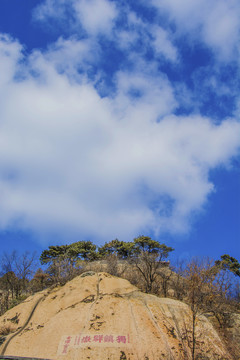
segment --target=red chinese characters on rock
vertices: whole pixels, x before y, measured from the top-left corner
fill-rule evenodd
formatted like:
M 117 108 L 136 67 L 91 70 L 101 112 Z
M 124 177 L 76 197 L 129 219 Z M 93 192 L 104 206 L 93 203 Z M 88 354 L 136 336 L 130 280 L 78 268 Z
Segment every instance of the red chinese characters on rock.
M 114 339 L 113 335 L 105 335 L 104 338 L 104 343 L 113 343 L 114 341 Z
M 81 336 L 76 336 L 74 342 L 74 346 L 76 346 L 80 344 Z
M 109 346 L 113 345 L 118 346 L 122 344 L 126 344 L 126 345 L 130 343 L 130 339 L 129 335 L 123 335 L 101 334 L 93 335 L 89 334 L 84 334 L 80 335 L 77 335 L 73 337 L 72 346 L 75 347 L 81 347 L 85 345 L 90 343 L 93 345 L 99 345 L 99 344 L 103 345 L 104 344 Z M 70 344 L 72 336 L 68 336 L 65 341 L 64 344 L 64 355 L 67 351 Z
M 99 342 L 100 344 L 103 340 L 103 335 L 95 335 L 93 339 L 94 342 Z
M 126 341 L 126 336 L 117 336 L 116 341 L 119 343 L 124 343 L 125 344 L 127 340 Z
M 91 336 L 83 336 L 81 340 L 81 343 L 87 343 L 91 342 Z
M 65 341 L 63 346 L 63 350 L 62 354 L 66 354 L 71 341 L 71 336 L 68 336 Z

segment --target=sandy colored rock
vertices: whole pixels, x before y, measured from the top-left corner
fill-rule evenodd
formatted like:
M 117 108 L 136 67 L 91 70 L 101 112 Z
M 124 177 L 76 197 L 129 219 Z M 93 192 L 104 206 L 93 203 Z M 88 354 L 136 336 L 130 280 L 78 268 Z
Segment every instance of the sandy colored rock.
M 68 359 L 79 360 L 93 359 L 102 360 L 126 360 L 191 359 L 191 315 L 189 307 L 182 302 L 166 298 L 160 298 L 142 293 L 126 280 L 114 277 L 106 273 L 100 273 L 88 272 L 74 279 L 62 287 L 58 287 L 52 290 L 46 290 L 30 297 L 21 304 L 8 311 L 0 319 L 0 328 L 10 324 L 15 327 L 15 333 L 9 334 L 0 349 L 6 355 L 68 360 Z M 212 324 L 202 315 L 197 322 L 197 351 L 198 359 L 231 359 L 224 347 L 222 342 Z M 34 306 L 40 300 L 27 325 L 26 323 Z

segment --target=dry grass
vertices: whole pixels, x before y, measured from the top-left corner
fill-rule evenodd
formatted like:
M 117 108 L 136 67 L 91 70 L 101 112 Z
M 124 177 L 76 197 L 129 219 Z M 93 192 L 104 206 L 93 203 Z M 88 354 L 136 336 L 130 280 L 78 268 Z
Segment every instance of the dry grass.
M 15 331 L 15 327 L 14 327 L 10 324 L 6 324 L 0 327 L 0 336 L 5 336 Z

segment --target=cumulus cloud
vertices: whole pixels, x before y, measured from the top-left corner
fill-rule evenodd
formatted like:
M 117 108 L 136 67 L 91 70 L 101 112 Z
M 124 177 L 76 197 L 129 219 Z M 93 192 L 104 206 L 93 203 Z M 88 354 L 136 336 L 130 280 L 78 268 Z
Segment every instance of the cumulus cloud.
M 105 0 L 62 0 L 58 1 L 54 0 L 46 0 L 36 8 L 34 12 L 34 18 L 37 20 L 46 22 L 50 19 L 53 19 L 62 25 L 63 29 L 67 24 L 70 28 L 67 30 L 84 30 L 88 35 L 93 36 L 106 34 L 110 35 L 114 25 L 114 21 L 118 14 L 117 8 L 113 1 Z M 71 13 L 70 20 L 66 14 Z M 81 28 L 78 28 L 80 24 Z
M 139 43 L 140 37 L 145 46 L 152 46 L 155 52 L 162 55 L 171 61 L 176 61 L 177 57 L 177 50 L 174 42 L 180 38 L 187 36 L 194 43 L 201 42 L 212 50 L 216 57 L 224 61 L 234 58 L 237 59 L 239 51 L 239 33 L 240 27 L 239 23 L 240 7 L 238 0 L 214 0 L 210 2 L 207 0 L 184 0 L 180 1 L 172 0 L 151 0 L 148 2 L 141 0 L 141 4 L 148 9 L 153 6 L 158 12 L 160 20 L 151 22 L 146 19 L 141 19 L 131 7 L 129 4 L 120 5 L 117 1 L 103 0 L 45 0 L 36 8 L 34 18 L 47 23 L 53 19 L 67 31 L 73 30 L 78 32 L 82 36 L 96 36 L 103 35 L 118 41 L 120 48 Z M 161 17 L 165 18 L 164 23 L 169 22 L 170 26 L 165 29 L 158 25 L 162 22 Z M 116 24 L 118 20 L 125 21 L 125 27 L 122 29 L 117 28 Z M 120 17 L 125 15 L 124 20 Z M 67 16 L 70 12 L 71 16 Z
M 214 50 L 215 54 L 219 56 L 221 60 L 227 60 L 238 53 L 239 49 L 239 32 L 240 28 L 239 24 L 240 6 L 237 0 L 226 1 L 224 0 L 215 0 L 210 2 L 206 0 L 184 0 L 180 1 L 172 0 L 151 0 L 151 2 L 162 14 L 163 10 L 177 26 L 176 31 L 177 35 L 186 35 L 190 37 L 195 41 L 201 41 Z
M 174 47 L 170 39 L 169 40 L 169 36 L 168 32 L 161 28 L 156 26 L 157 27 L 153 27 L 152 34 L 154 38 L 153 45 L 157 55 L 163 55 L 168 59 L 172 61 L 176 61 L 177 59 L 177 51 L 176 47 Z
M 113 2 L 106 0 L 79 0 L 74 2 L 74 7 L 76 11 L 77 17 L 81 22 L 83 26 L 89 34 L 94 35 L 104 33 L 102 34 L 110 33 L 114 24 L 114 20 L 117 15 L 117 11 L 116 7 Z
M 239 154 L 240 138 L 240 123 L 233 117 L 222 116 L 218 123 L 198 109 L 212 91 L 221 99 L 237 94 L 235 81 L 223 83 L 225 67 L 211 63 L 194 71 L 190 74 L 195 93 L 178 73 L 178 82 L 174 78 L 176 69 L 182 70 L 180 39 L 186 35 L 193 43 L 202 42 L 211 49 L 215 57 L 225 61 L 234 59 L 233 54 L 238 49 L 239 7 L 236 1 L 184 1 L 167 0 L 144 2 L 146 8 L 153 6 L 159 10 L 159 16 L 150 21 L 129 4 L 120 6 L 116 1 L 104 0 L 46 0 L 34 10 L 34 19 L 48 24 L 54 20 L 64 29 L 64 36 L 60 31 L 58 40 L 43 50 L 37 49 L 27 53 L 21 44 L 7 35 L 0 35 L 0 229 L 17 227 L 43 233 L 82 238 L 94 237 L 100 240 L 109 240 L 116 237 L 126 240 L 150 230 L 157 235 L 165 232 L 177 234 L 189 231 L 193 214 L 202 210 L 215 189 L 209 178 L 210 171 L 219 166 L 228 166 L 235 155 Z M 173 81 L 167 77 L 161 66 L 168 64 Z M 181 107 L 190 108 L 192 112 L 178 112 Z M 159 20 L 164 13 L 165 23 Z
M 84 76 L 84 74 L 91 70 L 92 64 L 98 60 L 100 56 L 100 50 L 98 44 L 94 41 L 87 39 L 78 40 L 73 36 L 67 39 L 63 39 L 61 36 L 55 43 L 50 45 L 47 51 L 41 56 L 46 60 L 52 64 L 59 73 L 64 73 L 75 82 L 77 81 L 81 81 Z M 32 61 L 33 68 L 36 61 Z M 36 53 L 30 58 L 30 59 L 34 58 Z
M 59 3 L 55 0 L 46 0 L 36 8 L 34 12 L 34 19 L 48 24 L 49 20 L 57 22 L 67 33 L 75 32 L 79 37 L 95 39 L 95 45 L 98 38 L 103 36 L 110 41 L 114 41 L 114 46 L 124 50 L 131 50 L 134 48 L 139 53 L 146 53 L 150 47 L 153 51 L 156 58 L 174 62 L 177 60 L 178 54 L 177 49 L 173 43 L 173 35 L 157 24 L 152 24 L 140 18 L 127 4 L 120 6 L 117 1 L 101 0 L 61 0 Z M 122 21 L 122 26 L 118 28 L 117 23 Z M 66 14 L 70 12 L 71 14 L 70 21 Z
M 145 53 L 151 48 L 156 58 L 169 61 L 174 62 L 178 59 L 178 53 L 177 49 L 173 43 L 173 38 L 172 34 L 157 24 L 150 24 L 149 22 L 143 21 L 134 11 L 129 11 L 126 17 L 126 21 L 125 28 L 119 31 L 115 34 L 117 43 L 120 48 L 127 49 L 131 49 L 135 48 L 139 53 Z
M 1 85 L 8 83 L 9 79 L 12 79 L 15 75 L 16 71 L 16 67 L 18 63 L 22 57 L 21 50 L 22 50 L 22 46 L 17 41 L 15 42 L 6 34 L 0 34 L 0 62 L 1 72 L 0 81 Z
M 71 74 L 89 61 L 88 43 L 74 39 L 62 40 L 44 52 L 36 51 L 24 57 L 19 43 L 3 35 L 0 40 L 0 71 L 1 75 L 0 124 L 0 225 L 2 229 L 14 226 L 50 233 L 78 235 L 82 238 L 92 236 L 98 239 L 110 239 L 116 237 L 127 240 L 150 228 L 157 234 L 165 231 L 179 233 L 188 231 L 191 214 L 202 209 L 214 187 L 209 180 L 209 171 L 216 166 L 225 165 L 238 153 L 240 124 L 233 119 L 229 119 L 216 126 L 209 118 L 198 115 L 178 116 L 172 114 L 177 105 L 173 87 L 164 74 L 156 71 L 154 63 L 148 69 L 140 60 L 132 71 L 124 69 L 115 74 L 115 93 L 104 97 L 100 96 L 95 86 L 95 82 L 85 74 L 74 82 Z M 61 65 L 61 51 L 65 54 Z M 25 74 L 20 79 L 19 72 Z

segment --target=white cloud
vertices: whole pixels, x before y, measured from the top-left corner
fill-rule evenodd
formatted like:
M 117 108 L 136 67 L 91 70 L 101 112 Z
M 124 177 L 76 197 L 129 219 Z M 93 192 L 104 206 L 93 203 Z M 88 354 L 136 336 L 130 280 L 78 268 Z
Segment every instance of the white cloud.
M 120 10 L 114 1 L 104 0 L 61 0 L 59 3 L 54 0 L 45 0 L 34 12 L 34 18 L 41 21 L 46 22 L 52 17 L 58 22 L 62 23 L 63 28 L 68 31 L 82 35 L 82 28 L 87 34 L 88 38 L 95 39 L 100 35 L 103 35 L 109 39 L 114 41 L 116 46 L 123 50 L 128 50 L 135 46 L 138 52 L 144 54 L 150 46 L 153 50 L 157 59 L 161 58 L 173 61 L 177 61 L 177 50 L 172 41 L 172 34 L 165 30 L 160 26 L 151 24 L 147 21 L 143 21 L 135 12 L 131 11 L 127 4 Z M 126 17 L 126 22 L 122 28 L 116 27 L 116 21 L 121 13 L 123 10 Z M 66 14 L 70 11 L 72 20 L 69 25 L 69 18 L 66 22 Z M 65 56 L 78 52 L 73 50 L 69 52 L 65 52 Z M 96 39 L 95 45 L 98 43 Z M 139 47 L 138 43 L 142 44 Z
M 168 32 L 163 29 L 160 27 L 153 27 L 152 34 L 154 37 L 153 45 L 158 56 L 159 55 L 163 55 L 168 59 L 172 61 L 176 61 L 177 59 L 177 51 L 170 40 Z
M 85 43 L 59 41 L 58 45 L 43 54 L 39 51 L 34 53 L 21 65 L 18 60 L 22 58 L 20 45 L 5 36 L 0 42 L 0 73 L 4 73 L 4 79 L 1 83 L 1 92 L 6 95 L 0 98 L 0 227 L 4 228 L 14 225 L 47 233 L 53 231 L 59 234 L 78 234 L 81 238 L 94 236 L 98 239 L 109 239 L 117 237 L 128 240 L 150 227 L 157 233 L 166 230 L 173 232 L 187 232 L 191 213 L 202 209 L 214 187 L 208 180 L 208 173 L 214 167 L 227 164 L 233 156 L 237 154 L 240 142 L 239 135 L 240 125 L 233 118 L 214 126 L 210 120 L 199 116 L 179 117 L 171 115 L 176 105 L 171 84 L 162 74 L 155 75 L 154 67 L 144 68 L 144 63 L 138 62 L 134 71 L 120 71 L 116 76 L 116 96 L 101 98 L 90 80 L 85 77 L 80 82 L 74 82 L 68 71 L 59 72 L 60 52 L 69 49 L 70 56 L 64 56 L 63 70 L 68 62 L 73 69 L 79 65 L 74 61 L 76 52 L 80 62 L 85 58 Z M 21 81 L 13 78 L 20 65 L 24 71 L 25 77 Z
M 51 63 L 56 68 L 58 72 L 64 73 L 75 82 L 80 81 L 85 77 L 84 73 L 91 69 L 93 63 L 97 61 L 100 56 L 100 50 L 98 44 L 94 41 L 90 39 L 77 40 L 74 36 L 68 39 L 63 39 L 61 36 L 55 43 L 50 45 L 48 49 L 44 55 L 45 59 Z
M 8 83 L 15 76 L 17 64 L 21 60 L 22 56 L 21 54 L 22 46 L 17 41 L 13 41 L 8 35 L 4 34 L 0 34 L 0 71 L 1 69 L 0 76 L 0 84 L 3 85 Z
M 138 47 L 138 52 L 144 53 L 151 47 L 157 59 L 166 59 L 172 61 L 176 61 L 178 56 L 178 52 L 172 41 L 172 34 L 164 29 L 160 26 L 151 24 L 142 20 L 135 12 L 129 11 L 127 18 L 127 30 L 119 30 L 116 32 L 117 42 L 119 47 L 126 50 L 134 46 L 137 46 L 137 43 L 140 42 L 142 46 Z
M 112 29 L 114 24 L 114 21 L 117 15 L 117 11 L 116 7 L 114 3 L 107 0 L 78 0 L 74 2 L 74 7 L 76 11 L 77 17 L 80 21 L 85 30 L 91 35 L 95 35 L 100 33 L 107 34 L 111 34 Z
M 207 46 L 213 49 L 215 53 L 217 52 L 221 59 L 226 60 L 233 56 L 239 47 L 239 27 L 240 5 L 237 0 L 232 0 L 228 1 L 224 0 L 214 0 L 210 2 L 207 0 L 183 0 L 179 1 L 173 0 L 152 0 L 151 3 L 161 12 L 166 11 L 170 17 L 170 19 L 177 24 L 177 34 L 186 34 L 186 33 L 196 41 L 202 40 Z
M 67 3 L 66 0 L 45 0 L 41 3 L 34 9 L 33 14 L 33 18 L 36 20 L 45 22 L 47 20 L 54 18 L 60 20 L 58 21 L 62 21 L 65 17 L 66 6 L 67 6 L 71 7 L 74 0 L 69 0 Z
M 34 19 L 41 21 L 46 21 L 52 18 L 61 23 L 62 25 L 67 31 L 72 30 L 77 30 L 80 26 L 91 36 L 102 34 L 110 35 L 116 18 L 118 14 L 117 8 L 114 3 L 108 0 L 62 0 L 58 1 L 54 0 L 46 0 L 36 8 L 34 12 Z M 70 12 L 71 14 L 70 21 L 66 14 Z
M 219 1 L 215 5 L 207 15 L 205 21 L 203 29 L 203 35 L 205 42 L 211 46 L 216 47 L 221 51 L 224 58 L 228 58 L 234 50 L 238 50 L 235 46 L 239 47 L 239 33 L 240 29 L 239 24 L 240 8 L 239 3 L 233 2 Z
M 128 113 L 128 117 L 131 117 L 135 121 L 134 119 L 139 119 L 139 115 L 138 113 L 143 111 L 148 114 L 146 120 L 155 122 L 158 119 L 172 112 L 176 105 L 173 93 L 173 90 L 167 78 L 161 73 L 154 78 L 150 73 L 155 74 L 156 69 L 149 64 L 148 68 L 146 68 L 146 64 L 136 59 L 135 62 L 135 71 L 130 72 L 126 71 L 118 72 L 116 76 L 117 88 L 117 96 L 115 103 L 121 109 L 123 109 L 125 114 Z M 134 61 L 133 57 L 132 61 Z
M 174 28 L 170 27 L 164 29 L 145 20 L 131 10 L 129 5 L 125 4 L 121 7 L 116 1 L 102 0 L 46 0 L 35 9 L 35 19 L 46 22 L 50 19 L 54 19 L 61 24 L 66 31 L 73 30 L 82 34 L 82 28 L 90 36 L 96 36 L 102 34 L 110 38 L 114 38 L 118 41 L 121 48 L 126 48 L 141 38 L 145 46 L 152 45 L 158 55 L 164 56 L 171 61 L 176 61 L 177 57 L 177 50 L 174 44 L 173 40 L 187 35 L 193 43 L 201 41 L 210 48 L 219 59 L 225 61 L 238 56 L 239 48 L 239 34 L 240 28 L 239 24 L 240 10 L 240 6 L 238 0 L 166 0 L 151 0 L 148 2 L 141 0 L 144 6 L 152 5 L 159 10 L 159 15 L 164 17 L 171 23 L 176 25 L 175 31 L 169 30 Z M 122 12 L 127 13 L 126 18 L 126 29 L 116 28 L 116 21 Z M 70 17 L 66 17 L 68 13 L 72 13 Z

